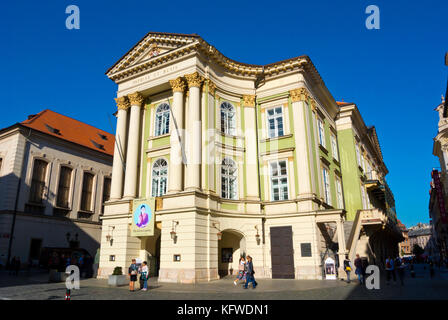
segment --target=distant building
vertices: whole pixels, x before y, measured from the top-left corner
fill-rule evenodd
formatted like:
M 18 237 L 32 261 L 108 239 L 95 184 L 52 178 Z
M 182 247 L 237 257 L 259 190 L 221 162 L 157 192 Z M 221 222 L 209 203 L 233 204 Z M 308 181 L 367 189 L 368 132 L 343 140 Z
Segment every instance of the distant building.
M 417 223 L 417 225 L 409 228 L 408 234 L 410 242 L 411 250 L 412 250 L 415 244 L 419 245 L 425 251 L 424 254 L 431 256 L 438 256 L 437 249 L 435 245 L 435 242 L 433 238 L 432 228 L 430 224 Z
M 5 265 L 8 257 L 19 256 L 22 262 L 39 259 L 41 251 L 44 247 L 79 247 L 85 249 L 94 257 L 100 244 L 101 226 L 98 218 L 103 209 L 102 203 L 109 198 L 111 181 L 112 159 L 114 148 L 114 136 L 104 131 L 50 110 L 45 110 L 21 122 L 0 130 L 0 264 Z
M 409 231 L 403 223 L 402 224 L 400 220 L 398 220 L 398 226 L 402 233 L 402 235 L 404 239 L 403 241 L 399 243 L 399 250 L 400 256 L 411 255 L 412 253 L 412 249 L 410 244 L 409 235 L 408 236 Z

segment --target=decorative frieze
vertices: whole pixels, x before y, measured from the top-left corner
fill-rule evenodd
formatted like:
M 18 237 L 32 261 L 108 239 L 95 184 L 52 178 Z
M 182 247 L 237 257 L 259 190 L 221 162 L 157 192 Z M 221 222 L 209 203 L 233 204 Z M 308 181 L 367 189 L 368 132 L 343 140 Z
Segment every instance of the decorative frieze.
M 128 97 L 131 105 L 136 105 L 141 106 L 141 105 L 144 101 L 144 97 L 138 92 L 134 92 L 136 93 L 129 94 Z
M 130 104 L 129 100 L 127 96 L 123 96 L 121 97 L 115 98 L 116 103 L 117 105 L 117 109 L 120 110 L 126 110 L 130 105 Z
M 255 95 L 243 95 L 243 106 L 246 107 L 254 107 L 255 105 Z
M 173 92 L 184 92 L 186 87 L 186 85 L 184 79 L 180 77 L 177 78 L 173 80 L 169 80 L 170 85 L 172 88 Z
M 198 72 L 195 72 L 191 74 L 186 74 L 185 77 L 187 81 L 188 85 L 188 87 L 201 87 L 202 84 L 204 80 L 204 76 L 203 78 Z

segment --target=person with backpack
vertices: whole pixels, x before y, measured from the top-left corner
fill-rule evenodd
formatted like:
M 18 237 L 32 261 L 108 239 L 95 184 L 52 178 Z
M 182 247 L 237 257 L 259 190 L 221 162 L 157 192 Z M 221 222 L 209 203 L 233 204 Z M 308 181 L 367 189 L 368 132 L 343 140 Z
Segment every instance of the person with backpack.
M 394 266 L 394 260 L 389 256 L 386 260 L 386 284 L 388 285 L 390 281 L 391 277 L 393 277 L 393 280 L 395 284 L 396 282 L 396 278 Z
M 136 259 L 132 259 L 132 262 L 128 270 L 128 273 L 130 277 L 130 281 L 129 288 L 131 292 L 134 292 L 135 290 L 135 282 L 137 281 L 138 267 L 136 263 Z
M 347 283 L 349 283 L 351 282 L 350 277 L 350 272 L 352 271 L 352 267 L 351 262 L 347 254 L 345 257 L 345 259 L 343 263 L 345 273 L 346 271 L 347 279 Z

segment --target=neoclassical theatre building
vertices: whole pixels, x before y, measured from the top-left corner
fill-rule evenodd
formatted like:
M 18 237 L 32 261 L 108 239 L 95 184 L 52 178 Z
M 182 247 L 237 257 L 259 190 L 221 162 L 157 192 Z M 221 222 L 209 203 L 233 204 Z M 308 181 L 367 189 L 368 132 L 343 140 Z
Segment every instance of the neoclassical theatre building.
M 99 277 L 108 277 L 118 265 L 126 271 L 133 257 L 149 261 L 152 275 L 158 275 L 159 281 L 186 283 L 215 280 L 238 271 L 238 261 L 241 255 L 251 255 L 257 278 L 323 279 L 325 258 L 332 257 L 338 267 L 346 253 L 344 229 L 345 213 L 335 120 L 338 112 L 338 106 L 309 57 L 301 56 L 263 66 L 243 63 L 229 59 L 198 35 L 150 32 L 107 71 L 107 76 L 117 84 L 117 126 L 110 201 L 106 202 L 103 222 Z M 145 220 L 135 221 L 134 211 L 146 202 L 153 227 L 150 233 L 135 233 L 134 229 Z

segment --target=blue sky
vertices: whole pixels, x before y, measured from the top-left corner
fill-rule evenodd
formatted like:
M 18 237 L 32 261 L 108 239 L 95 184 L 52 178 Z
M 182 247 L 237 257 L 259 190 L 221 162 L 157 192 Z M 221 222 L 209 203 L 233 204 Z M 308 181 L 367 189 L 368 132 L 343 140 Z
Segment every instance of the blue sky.
M 433 167 L 440 167 L 437 158 L 432 155 L 432 139 L 436 135 L 438 118 L 434 109 L 445 92 L 448 70 L 443 64 L 444 54 L 448 49 L 447 1 L 362 0 L 302 1 L 228 1 L 224 2 L 204 1 L 109 1 L 48 0 L 44 1 L 11 1 L 1 7 L 0 22 L 2 43 L 0 88 L 2 92 L 2 112 L 0 127 L 6 127 L 46 108 L 65 114 L 113 133 L 116 123 L 111 115 L 115 110 L 116 85 L 104 75 L 105 71 L 149 31 L 197 33 L 228 57 L 238 61 L 255 64 L 265 64 L 304 54 L 310 56 L 335 99 L 356 102 L 367 124 L 376 126 L 386 164 L 390 172 L 387 179 L 395 195 L 398 217 L 408 226 L 429 220 L 428 209 L 430 172 Z M 80 10 L 80 30 L 65 29 L 66 6 L 76 4 Z M 380 30 L 365 29 L 366 7 L 372 4 L 380 8 Z

